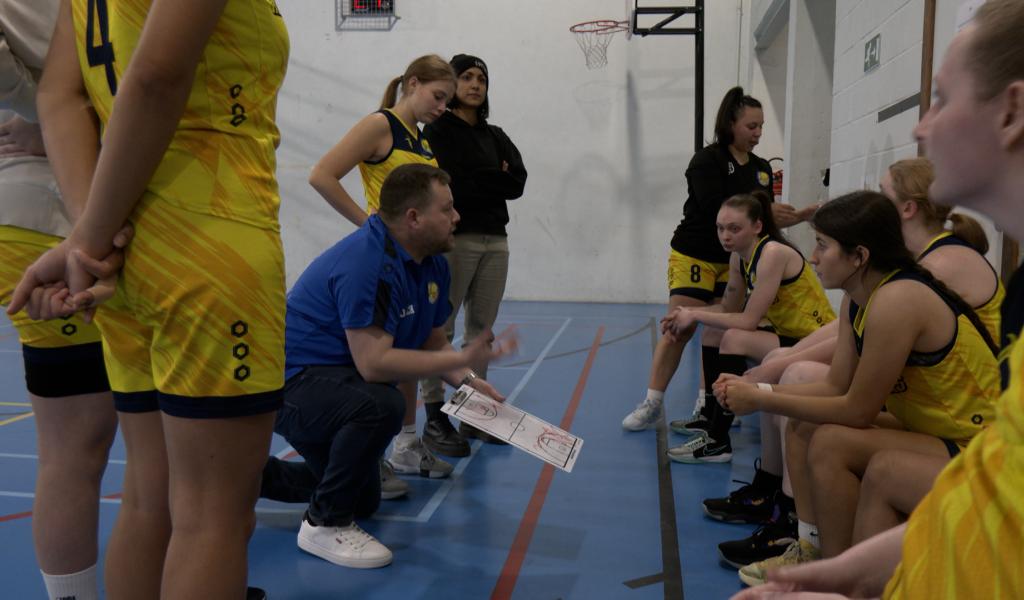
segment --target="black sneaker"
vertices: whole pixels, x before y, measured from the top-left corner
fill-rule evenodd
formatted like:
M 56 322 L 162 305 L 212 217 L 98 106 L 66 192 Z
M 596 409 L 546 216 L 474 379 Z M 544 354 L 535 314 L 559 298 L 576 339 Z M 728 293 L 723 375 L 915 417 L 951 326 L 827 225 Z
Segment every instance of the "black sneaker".
M 680 434 L 687 435 L 702 433 L 706 433 L 710 430 L 712 414 L 712 409 L 710 403 L 718 403 L 713 394 L 706 393 L 700 407 L 695 409 L 692 415 L 686 419 L 674 420 L 669 423 L 670 430 Z
M 268 597 L 265 591 L 260 588 L 252 587 L 247 587 L 246 600 L 267 600 Z
M 442 415 L 438 418 L 429 418 L 425 424 L 422 435 L 423 444 L 435 453 L 451 457 L 465 457 L 470 455 L 470 446 L 466 439 L 453 426 L 446 415 Z
M 485 443 L 497 445 L 507 445 L 508 442 L 493 436 L 477 428 L 464 423 L 460 423 L 458 430 L 460 434 L 466 438 L 476 438 L 481 440 Z
M 728 497 L 704 499 L 703 504 L 704 511 L 709 518 L 730 523 L 737 523 L 760 524 L 770 520 L 772 516 L 777 494 L 781 488 L 781 477 L 770 474 L 756 467 L 754 481 L 745 485 L 730 493 Z
M 677 462 L 696 464 L 701 463 L 721 463 L 730 462 L 732 457 L 732 450 L 730 438 L 726 435 L 724 441 L 720 442 L 708 437 L 706 433 L 699 433 L 681 445 L 667 449 L 667 454 L 670 459 Z
M 722 542 L 718 546 L 721 560 L 731 566 L 738 569 L 750 564 L 782 555 L 790 545 L 798 539 L 797 526 L 795 521 L 785 515 L 776 521 L 769 522 L 756 530 L 750 537 L 739 540 Z

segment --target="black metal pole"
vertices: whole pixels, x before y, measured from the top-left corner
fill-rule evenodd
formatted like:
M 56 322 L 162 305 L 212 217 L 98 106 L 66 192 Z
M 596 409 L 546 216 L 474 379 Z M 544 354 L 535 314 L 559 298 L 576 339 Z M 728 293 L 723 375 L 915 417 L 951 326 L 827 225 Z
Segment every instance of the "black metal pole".
M 697 31 L 695 37 L 695 120 L 695 152 L 700 151 L 703 147 L 704 95 L 704 0 L 696 0 L 696 11 L 695 18 Z

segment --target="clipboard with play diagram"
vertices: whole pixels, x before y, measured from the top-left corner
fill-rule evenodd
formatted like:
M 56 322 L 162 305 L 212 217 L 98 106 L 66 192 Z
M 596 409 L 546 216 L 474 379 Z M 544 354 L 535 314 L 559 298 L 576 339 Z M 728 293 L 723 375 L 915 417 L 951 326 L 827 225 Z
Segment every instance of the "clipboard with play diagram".
M 443 412 L 486 432 L 566 472 L 572 471 L 583 444 L 583 439 L 513 406 L 499 402 L 464 384 L 442 408 Z

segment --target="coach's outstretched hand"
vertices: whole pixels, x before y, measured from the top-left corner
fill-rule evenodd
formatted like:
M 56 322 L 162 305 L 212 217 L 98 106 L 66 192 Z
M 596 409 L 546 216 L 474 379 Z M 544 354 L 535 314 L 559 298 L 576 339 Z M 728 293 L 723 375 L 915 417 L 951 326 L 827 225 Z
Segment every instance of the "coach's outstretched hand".
M 496 336 L 489 330 L 481 332 L 470 344 L 466 345 L 462 351 L 466 355 L 469 365 L 488 364 L 493 361 L 514 353 L 518 350 L 518 334 L 515 326 L 510 326 Z

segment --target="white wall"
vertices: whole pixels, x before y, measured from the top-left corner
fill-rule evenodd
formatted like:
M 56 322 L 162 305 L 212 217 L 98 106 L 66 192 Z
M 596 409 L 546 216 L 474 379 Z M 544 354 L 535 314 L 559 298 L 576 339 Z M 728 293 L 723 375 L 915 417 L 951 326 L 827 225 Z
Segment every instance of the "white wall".
M 510 205 L 511 267 L 507 299 L 664 302 L 668 241 L 681 216 L 685 193 L 684 169 L 693 153 L 693 39 L 688 36 L 654 36 L 627 41 L 621 34 L 611 41 L 608 67 L 589 72 L 568 26 L 576 22 L 600 18 L 625 19 L 623 0 L 582 0 L 495 2 L 464 0 L 416 0 L 398 4 L 401 19 L 391 32 L 335 32 L 332 1 L 278 0 L 292 36 L 291 61 L 277 111 L 283 139 L 278 155 L 282 202 L 282 221 L 289 285 L 316 254 L 353 229 L 305 183 L 309 169 L 359 118 L 376 109 L 387 80 L 400 74 L 411 59 L 431 51 L 447 58 L 460 51 L 475 54 L 487 61 L 492 81 L 490 96 L 493 122 L 503 127 L 522 152 L 529 174 L 525 196 Z M 714 114 L 723 92 L 737 83 L 740 36 L 739 0 L 707 1 L 705 136 L 710 139 Z M 360 202 L 363 197 L 357 172 L 341 182 Z
M 853 190 L 868 188 L 877 189 L 882 170 L 896 160 L 916 156 L 917 146 L 910 133 L 919 118 L 917 109 L 911 109 L 878 124 L 878 111 L 919 91 L 924 0 L 900 0 L 889 2 L 874 0 L 838 0 L 836 12 L 836 40 L 833 88 L 833 111 L 830 195 L 834 197 Z M 879 67 L 868 73 L 863 72 L 864 44 L 877 33 L 881 33 L 881 58 Z
M 765 125 L 761 140 L 756 151 L 758 155 L 766 159 L 783 156 L 784 150 L 783 134 L 785 127 L 786 89 L 788 30 L 788 24 L 782 27 L 770 45 L 763 49 L 755 51 L 754 58 L 751 62 L 751 73 L 750 94 L 763 103 L 765 117 Z M 773 163 L 773 168 L 779 168 L 781 164 Z
M 830 193 L 831 197 L 862 188 L 877 189 L 882 173 L 893 161 L 918 155 L 912 132 L 920 114 L 916 107 L 880 123 L 877 112 L 920 90 L 920 77 L 924 13 L 924 0 L 902 0 L 887 2 L 876 0 L 838 0 L 836 14 L 836 38 L 831 156 L 832 167 Z M 933 72 L 938 71 L 943 56 L 956 28 L 957 13 L 964 0 L 937 0 Z M 864 43 L 881 33 L 881 60 L 878 68 L 868 73 L 863 72 Z M 998 270 L 1001 260 L 1001 238 L 990 221 L 971 212 L 985 226 L 990 242 L 989 260 Z

